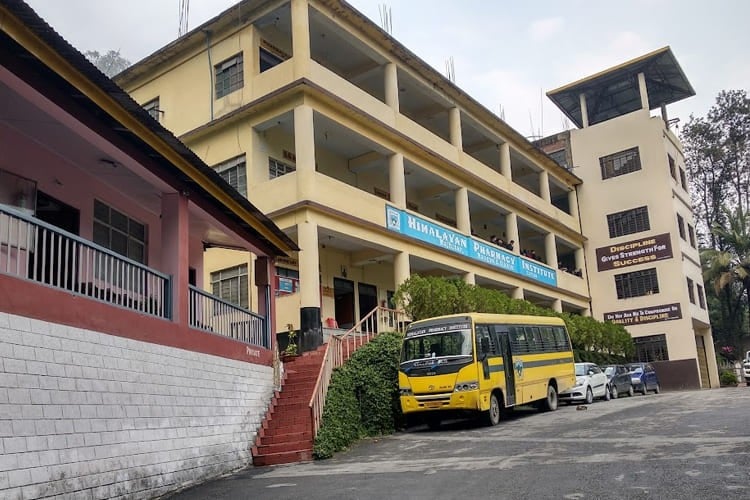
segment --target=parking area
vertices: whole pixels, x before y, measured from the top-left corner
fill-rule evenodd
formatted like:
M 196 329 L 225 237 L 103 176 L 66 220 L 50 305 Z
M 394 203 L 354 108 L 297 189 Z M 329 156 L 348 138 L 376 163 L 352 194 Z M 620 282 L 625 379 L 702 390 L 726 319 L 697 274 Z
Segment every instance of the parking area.
M 225 498 L 281 499 L 286 498 L 366 499 L 373 498 L 452 499 L 464 497 L 505 498 L 619 499 L 624 498 L 750 498 L 750 388 L 742 387 L 713 390 L 677 392 L 628 397 L 586 405 L 586 410 L 577 405 L 563 406 L 551 414 L 525 408 L 516 409 L 499 426 L 488 428 L 464 421 L 447 422 L 437 433 L 421 428 L 363 442 L 330 460 L 270 468 L 256 468 L 180 493 L 179 499 Z

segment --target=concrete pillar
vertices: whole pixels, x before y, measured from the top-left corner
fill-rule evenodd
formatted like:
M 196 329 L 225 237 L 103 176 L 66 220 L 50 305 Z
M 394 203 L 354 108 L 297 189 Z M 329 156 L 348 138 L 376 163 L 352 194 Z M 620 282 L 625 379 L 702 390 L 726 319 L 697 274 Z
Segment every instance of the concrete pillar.
M 514 299 L 524 300 L 524 289 L 521 287 L 517 287 L 512 290 L 511 297 Z
M 321 303 L 319 276 L 319 253 L 318 230 L 317 224 L 311 213 L 307 212 L 304 219 L 297 223 L 298 245 L 300 249 L 298 254 L 300 283 L 300 345 L 303 351 L 311 350 L 322 344 L 323 339 L 320 307 Z
M 555 269 L 557 269 L 558 259 L 556 245 L 556 241 L 554 233 L 550 232 L 545 235 L 545 252 L 546 264 Z
M 520 245 L 517 221 L 517 216 L 515 212 L 512 212 L 506 215 L 506 242 L 509 243 L 513 242 L 513 246 L 512 250 L 516 253 L 519 253 L 520 249 Z
M 647 88 L 645 77 L 645 73 L 638 73 L 638 83 L 639 91 L 641 99 L 641 105 L 643 109 L 648 111 L 650 109 Z
M 385 64 L 385 103 L 394 110 L 394 113 L 399 113 L 399 94 L 398 85 L 397 66 L 391 62 Z
M 463 274 L 463 279 L 466 284 L 472 285 L 476 285 L 476 276 L 474 272 L 467 272 Z
M 589 308 L 585 308 L 580 311 L 582 317 L 590 317 L 592 316 L 591 309 Z
M 586 97 L 582 92 L 579 96 L 582 124 L 582 128 L 587 128 L 589 125 L 589 119 L 588 115 Z
M 161 206 L 161 238 L 162 242 L 161 259 L 164 273 L 171 275 L 171 304 L 165 304 L 165 307 L 171 307 L 173 321 L 184 326 L 189 325 L 189 266 L 189 216 L 188 197 L 178 193 L 167 193 L 162 195 Z
M 455 192 L 455 201 L 456 211 L 457 229 L 466 234 L 471 234 L 470 210 L 469 206 L 468 189 L 465 187 L 460 187 Z
M 257 288 L 257 297 L 258 303 L 257 310 L 260 315 L 266 318 L 266 326 L 264 334 L 267 336 L 268 346 L 272 346 L 276 342 L 275 333 L 281 331 L 276 324 L 275 301 L 275 294 L 274 265 L 270 258 L 258 256 L 255 260 L 254 269 L 255 284 Z
M 551 202 L 551 196 L 549 180 L 549 174 L 547 170 L 542 170 L 539 175 L 539 181 L 540 197 L 545 201 L 549 203 Z
M 389 179 L 390 201 L 395 204 L 399 209 L 406 209 L 406 199 L 405 176 L 403 155 L 400 153 L 393 153 L 389 158 Z
M 409 259 L 410 255 L 406 252 L 400 252 L 394 255 L 394 285 L 396 289 L 410 277 L 410 264 Z
M 712 332 L 710 328 L 705 330 L 703 337 L 704 341 L 705 352 L 707 360 L 709 380 L 711 388 L 716 388 L 720 386 L 719 376 Z M 744 382 L 741 379 L 740 382 Z
M 507 142 L 499 145 L 499 154 L 500 168 L 501 174 L 509 180 L 512 180 L 512 173 L 510 151 L 510 147 Z
M 453 146 L 455 146 L 460 152 L 462 149 L 462 141 L 461 126 L 460 111 L 458 107 L 452 107 L 449 111 L 450 140 Z
M 304 104 L 294 108 L 294 134 L 296 159 L 297 199 L 299 201 L 308 200 L 312 198 L 315 192 L 315 154 L 313 110 L 310 106 Z
M 584 268 L 585 264 L 584 259 L 584 252 L 583 248 L 577 248 L 574 253 L 575 263 L 576 269 L 581 271 L 583 277 Z
M 568 192 L 568 202 L 571 216 L 578 221 L 579 216 L 578 205 L 577 186 Z
M 303 77 L 308 75 L 311 58 L 310 39 L 308 0 L 291 0 L 292 49 L 293 53 L 293 71 L 295 79 Z
M 553 300 L 552 307 L 553 310 L 559 313 L 563 312 L 561 299 L 558 298 Z

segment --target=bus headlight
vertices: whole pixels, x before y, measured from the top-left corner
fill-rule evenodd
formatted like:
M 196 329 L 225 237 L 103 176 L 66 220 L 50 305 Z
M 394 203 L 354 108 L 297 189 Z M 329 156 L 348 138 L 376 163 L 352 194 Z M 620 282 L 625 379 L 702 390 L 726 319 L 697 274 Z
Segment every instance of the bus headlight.
M 454 387 L 454 392 L 462 392 L 467 391 L 474 390 L 478 389 L 478 382 L 474 381 L 469 381 L 471 382 L 464 382 L 456 384 L 455 389 Z
M 401 387 L 399 389 L 400 396 L 411 396 L 414 394 L 413 393 L 411 388 L 407 388 Z

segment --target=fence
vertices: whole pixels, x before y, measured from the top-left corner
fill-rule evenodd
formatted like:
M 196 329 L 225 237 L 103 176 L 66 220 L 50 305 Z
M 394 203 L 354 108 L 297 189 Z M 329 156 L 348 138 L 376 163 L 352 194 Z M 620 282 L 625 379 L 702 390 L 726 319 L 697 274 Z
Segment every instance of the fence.
M 189 302 L 190 306 L 189 325 L 193 328 L 199 329 L 232 338 L 250 344 L 270 348 L 270 340 L 266 327 L 266 319 L 246 309 L 225 301 L 194 286 L 189 286 Z

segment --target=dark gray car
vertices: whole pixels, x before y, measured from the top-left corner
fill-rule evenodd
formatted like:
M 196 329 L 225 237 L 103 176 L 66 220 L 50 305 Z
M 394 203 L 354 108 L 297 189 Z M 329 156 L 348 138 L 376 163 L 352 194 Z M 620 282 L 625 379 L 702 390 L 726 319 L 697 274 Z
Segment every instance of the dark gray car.
M 631 378 L 630 371 L 625 365 L 609 365 L 604 367 L 604 371 L 608 378 L 612 399 L 616 398 L 621 394 L 626 394 L 629 396 L 634 396 L 634 389 Z

